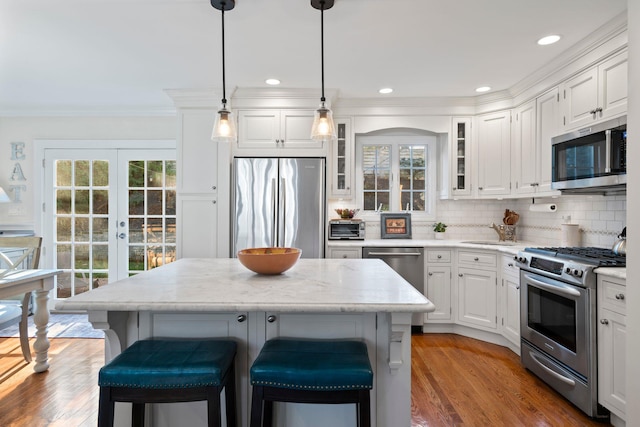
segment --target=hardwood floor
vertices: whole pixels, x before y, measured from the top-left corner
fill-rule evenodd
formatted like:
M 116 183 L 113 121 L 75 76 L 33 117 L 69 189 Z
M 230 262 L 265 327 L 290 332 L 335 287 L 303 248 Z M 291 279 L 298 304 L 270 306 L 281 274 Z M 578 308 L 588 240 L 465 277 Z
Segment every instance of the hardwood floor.
M 495 345 L 455 335 L 443 334 L 427 334 L 412 336 L 412 427 L 465 426 L 605 426 L 609 424 L 593 421 L 520 366 L 519 358 L 508 349 Z M 50 340 L 50 371 L 40 374 L 33 373 L 33 364 L 26 364 L 22 358 L 18 338 L 0 338 L 0 427 L 27 427 L 54 426 L 75 427 L 96 426 L 98 399 L 97 373 L 103 362 L 103 339 L 54 338 Z

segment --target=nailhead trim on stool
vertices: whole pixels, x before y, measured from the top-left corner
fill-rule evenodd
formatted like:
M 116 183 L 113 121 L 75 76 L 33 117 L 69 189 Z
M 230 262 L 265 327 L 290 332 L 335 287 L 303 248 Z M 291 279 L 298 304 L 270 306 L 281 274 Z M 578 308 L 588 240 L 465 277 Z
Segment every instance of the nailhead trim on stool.
M 370 427 L 370 390 L 373 386 L 373 376 L 366 345 L 361 341 L 333 340 L 318 340 L 278 338 L 266 342 L 250 370 L 251 383 L 253 387 L 251 417 L 251 427 L 271 427 L 273 420 L 273 402 L 310 403 L 338 404 L 345 403 L 356 403 L 358 426 L 363 427 Z
M 132 402 L 132 426 L 144 426 L 145 403 L 165 403 L 199 401 L 206 400 L 208 409 L 208 425 L 212 427 L 221 427 L 220 394 L 225 389 L 227 427 L 236 427 L 236 400 L 234 360 L 237 346 L 234 341 L 219 339 L 162 339 L 139 340 L 99 370 L 99 378 L 100 393 L 98 427 L 113 427 L 115 402 Z

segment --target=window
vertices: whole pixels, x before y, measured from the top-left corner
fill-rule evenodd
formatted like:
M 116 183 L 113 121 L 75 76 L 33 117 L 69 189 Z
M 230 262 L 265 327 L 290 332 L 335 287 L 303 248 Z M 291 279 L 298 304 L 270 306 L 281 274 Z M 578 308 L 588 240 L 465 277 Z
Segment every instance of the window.
M 356 172 L 357 186 L 357 201 L 364 214 L 379 211 L 395 212 L 410 211 L 427 219 L 434 217 L 435 197 L 436 161 L 435 163 L 436 141 L 435 136 L 361 136 L 357 138 L 356 145 L 357 155 L 356 164 L 358 168 Z

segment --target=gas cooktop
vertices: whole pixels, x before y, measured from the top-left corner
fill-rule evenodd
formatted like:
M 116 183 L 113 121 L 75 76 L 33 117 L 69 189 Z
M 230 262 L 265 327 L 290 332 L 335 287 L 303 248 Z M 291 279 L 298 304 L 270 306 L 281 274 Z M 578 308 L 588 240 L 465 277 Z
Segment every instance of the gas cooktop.
M 599 267 L 626 267 L 626 256 L 616 254 L 610 249 L 594 247 L 545 247 L 535 248 L 524 248 L 525 252 L 540 254 L 561 259 L 575 261 L 593 265 Z

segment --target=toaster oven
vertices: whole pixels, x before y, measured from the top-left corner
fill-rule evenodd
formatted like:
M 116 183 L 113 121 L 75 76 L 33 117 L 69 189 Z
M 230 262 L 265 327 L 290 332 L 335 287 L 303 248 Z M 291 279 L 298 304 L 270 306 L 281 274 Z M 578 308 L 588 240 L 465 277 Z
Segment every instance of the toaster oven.
M 328 235 L 330 240 L 365 240 L 365 222 L 361 220 L 347 219 L 341 219 L 339 220 L 331 220 L 329 223 L 329 230 Z

